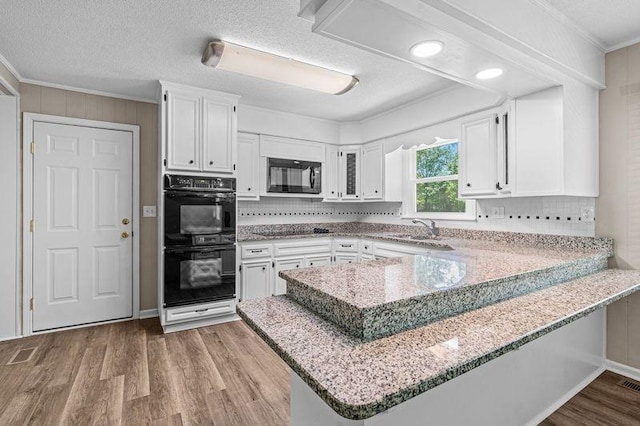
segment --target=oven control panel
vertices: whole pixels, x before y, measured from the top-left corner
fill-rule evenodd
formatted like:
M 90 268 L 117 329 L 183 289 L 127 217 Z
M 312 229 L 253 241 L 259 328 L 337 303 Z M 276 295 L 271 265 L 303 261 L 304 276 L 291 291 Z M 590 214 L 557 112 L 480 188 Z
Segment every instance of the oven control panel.
M 222 244 L 226 245 L 235 243 L 236 235 L 234 234 L 214 234 L 210 235 L 194 235 L 192 238 L 192 243 L 194 246 L 211 245 L 217 245 Z
M 175 189 L 188 190 L 211 191 L 235 191 L 236 187 L 236 182 L 235 178 L 200 177 L 195 176 L 175 175 L 165 175 L 164 184 L 164 188 L 167 190 Z

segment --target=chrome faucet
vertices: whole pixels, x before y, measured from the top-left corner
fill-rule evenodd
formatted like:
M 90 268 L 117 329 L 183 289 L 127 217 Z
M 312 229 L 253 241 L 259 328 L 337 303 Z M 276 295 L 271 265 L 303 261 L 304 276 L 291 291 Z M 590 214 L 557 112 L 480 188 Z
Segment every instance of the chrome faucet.
M 431 236 L 436 237 L 439 235 L 439 230 L 436 225 L 435 221 L 430 219 L 427 219 L 428 223 L 422 220 L 416 219 L 412 219 L 412 223 L 416 224 L 420 224 L 424 225 L 428 232 Z

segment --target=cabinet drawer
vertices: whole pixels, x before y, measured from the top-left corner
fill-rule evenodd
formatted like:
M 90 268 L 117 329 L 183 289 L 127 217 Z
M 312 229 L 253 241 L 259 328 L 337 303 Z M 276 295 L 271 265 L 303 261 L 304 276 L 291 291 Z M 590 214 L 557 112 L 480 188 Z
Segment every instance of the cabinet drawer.
M 296 241 L 290 241 L 274 243 L 274 253 L 276 257 L 301 255 L 308 254 L 316 254 L 331 253 L 331 239 L 321 238 L 323 239 L 309 238 L 308 239 Z
M 198 319 L 233 314 L 235 313 L 235 299 L 221 301 L 184 307 L 166 309 L 165 314 L 166 323 L 173 323 Z
M 423 254 L 429 251 L 427 248 L 412 245 L 408 245 L 388 243 L 381 243 L 375 242 L 375 257 L 395 257 L 416 254 Z
M 358 252 L 358 247 L 359 239 L 335 239 L 334 242 L 334 248 L 335 252 Z
M 272 253 L 272 244 L 266 244 L 262 244 L 242 245 L 241 251 L 241 255 L 242 259 L 258 258 L 267 257 L 271 257 Z
M 361 241 L 361 249 L 362 253 L 371 254 L 373 254 L 374 250 L 374 246 L 373 242 L 369 241 Z

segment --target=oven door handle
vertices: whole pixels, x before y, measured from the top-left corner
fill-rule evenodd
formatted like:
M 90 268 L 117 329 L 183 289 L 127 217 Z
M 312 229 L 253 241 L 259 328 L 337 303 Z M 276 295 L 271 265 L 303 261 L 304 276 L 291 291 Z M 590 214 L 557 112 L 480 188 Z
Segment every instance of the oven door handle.
M 187 192 L 167 191 L 166 196 L 170 198 L 198 198 L 219 199 L 223 201 L 230 201 L 234 199 L 236 195 L 229 193 L 221 193 L 199 192 Z
M 315 189 L 315 170 L 312 166 L 310 169 L 310 189 Z
M 228 251 L 235 250 L 235 245 L 220 245 L 222 246 L 208 247 L 204 247 L 200 248 L 196 247 L 182 248 L 165 248 L 165 254 L 175 254 L 198 253 L 213 253 L 223 251 Z

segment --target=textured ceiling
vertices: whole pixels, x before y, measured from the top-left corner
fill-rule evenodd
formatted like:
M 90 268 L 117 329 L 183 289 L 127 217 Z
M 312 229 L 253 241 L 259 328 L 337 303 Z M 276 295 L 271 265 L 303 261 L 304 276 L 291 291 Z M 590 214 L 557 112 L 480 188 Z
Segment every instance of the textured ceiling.
M 455 84 L 403 63 L 397 62 L 312 33 L 310 23 L 297 17 L 299 0 L 100 0 L 0 0 L 0 52 L 24 78 L 154 100 L 156 96 L 156 80 L 164 80 L 239 94 L 243 103 L 334 120 L 358 120 L 403 104 Z M 257 48 L 356 75 L 361 81 L 351 92 L 341 96 L 327 95 L 205 67 L 200 62 L 202 51 L 210 39 L 221 39 Z
M 537 0 L 541 2 L 545 2 L 564 14 L 568 18 L 599 41 L 605 48 L 609 49 L 613 47 L 627 44 L 633 41 L 640 41 L 640 0 Z

